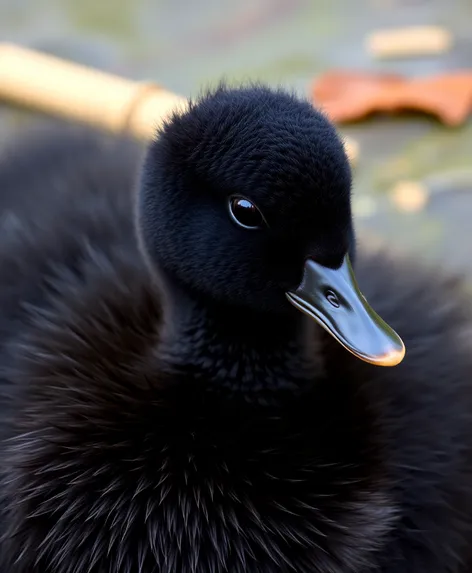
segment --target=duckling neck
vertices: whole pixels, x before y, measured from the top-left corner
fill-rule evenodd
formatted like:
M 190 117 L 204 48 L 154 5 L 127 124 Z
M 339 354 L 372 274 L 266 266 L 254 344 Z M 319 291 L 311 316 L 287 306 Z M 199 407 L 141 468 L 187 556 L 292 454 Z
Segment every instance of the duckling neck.
M 224 391 L 241 393 L 246 398 L 255 394 L 261 395 L 278 391 L 302 391 L 321 372 L 320 353 L 317 348 L 316 325 L 294 309 L 293 315 L 276 315 L 216 303 L 203 297 L 192 295 L 187 291 L 174 285 L 171 291 L 167 291 L 167 302 L 163 319 L 163 328 L 158 353 L 163 368 L 171 373 L 182 372 L 202 379 L 211 388 Z

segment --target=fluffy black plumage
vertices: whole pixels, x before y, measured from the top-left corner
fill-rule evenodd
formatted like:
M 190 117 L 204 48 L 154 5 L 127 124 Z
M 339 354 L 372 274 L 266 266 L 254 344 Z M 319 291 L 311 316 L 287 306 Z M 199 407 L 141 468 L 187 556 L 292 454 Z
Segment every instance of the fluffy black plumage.
M 416 265 L 381 254 L 358 258 L 356 270 L 361 287 L 377 311 L 404 337 L 408 356 L 397 368 L 383 369 L 360 362 L 285 301 L 284 292 L 298 283 L 307 253 L 334 267 L 348 249 L 354 254 L 350 206 L 350 171 L 341 145 L 330 123 L 308 105 L 287 94 L 256 87 L 236 90 L 222 88 L 198 101 L 183 118 L 174 118 L 147 151 L 141 170 L 135 225 L 134 185 L 142 151 L 130 142 L 65 130 L 36 136 L 12 146 L 0 165 L 0 376 L 2 395 L 0 470 L 0 571 L 25 573 L 467 573 L 472 567 L 472 416 L 470 318 L 459 284 Z M 254 200 L 269 221 L 269 229 L 257 233 L 237 228 L 229 218 L 225 201 L 230 193 L 240 193 Z

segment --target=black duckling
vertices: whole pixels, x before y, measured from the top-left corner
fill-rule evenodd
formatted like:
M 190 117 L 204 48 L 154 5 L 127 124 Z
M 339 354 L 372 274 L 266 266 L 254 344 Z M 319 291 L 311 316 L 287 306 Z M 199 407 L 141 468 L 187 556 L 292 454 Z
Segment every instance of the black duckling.
M 462 573 L 472 572 L 472 359 L 468 303 L 456 281 L 384 254 L 357 258 L 350 203 L 351 172 L 337 132 L 323 115 L 293 95 L 262 87 L 220 88 L 200 98 L 185 114 L 172 118 L 145 153 L 128 141 L 65 131 L 35 137 L 11 147 L 0 166 L 0 376 L 2 390 L 0 507 L 0 571 L 14 573 Z M 141 165 L 136 203 L 132 191 Z M 351 265 L 367 298 L 360 293 Z M 373 313 L 366 298 L 388 325 Z

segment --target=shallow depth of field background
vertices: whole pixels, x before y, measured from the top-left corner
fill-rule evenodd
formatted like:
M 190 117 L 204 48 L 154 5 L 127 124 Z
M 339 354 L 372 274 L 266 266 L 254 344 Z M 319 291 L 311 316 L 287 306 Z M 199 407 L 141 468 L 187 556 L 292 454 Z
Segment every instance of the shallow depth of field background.
M 388 71 L 417 75 L 440 73 L 447 70 L 472 68 L 472 0 L 64 0 L 0 0 L 0 41 L 14 42 L 139 80 L 153 80 L 178 93 L 189 96 L 225 77 L 230 81 L 254 79 L 285 85 L 307 95 L 315 75 L 336 68 Z M 395 118 L 375 116 L 340 130 L 360 142 L 360 157 L 355 169 L 354 200 L 357 227 L 369 244 L 388 241 L 396 248 L 417 253 L 439 265 L 466 272 L 472 280 L 472 118 L 465 126 L 453 129 L 442 126 L 436 119 L 416 114 L 406 114 Z M 439 56 L 385 61 L 374 61 L 364 48 L 365 35 L 378 28 L 414 24 L 438 24 L 447 27 L 454 34 L 454 46 L 450 52 Z M 392 199 L 392 190 L 401 181 L 420 182 L 430 193 L 429 203 L 415 212 L 404 212 Z M 0 144 L 39 118 L 34 115 L 2 106 L 0 101 Z

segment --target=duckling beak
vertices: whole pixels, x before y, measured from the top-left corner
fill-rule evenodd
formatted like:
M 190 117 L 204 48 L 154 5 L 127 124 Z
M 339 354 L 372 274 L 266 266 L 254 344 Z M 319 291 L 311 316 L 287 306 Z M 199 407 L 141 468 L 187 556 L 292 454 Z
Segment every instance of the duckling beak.
M 405 346 L 398 334 L 378 316 L 368 303 L 359 289 L 348 255 L 338 269 L 332 269 L 319 264 L 310 258 L 306 261 L 303 279 L 297 289 L 286 293 L 288 300 L 297 308 L 315 320 L 349 351 L 362 360 L 378 366 L 394 366 L 399 364 L 405 356 Z

